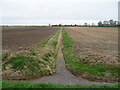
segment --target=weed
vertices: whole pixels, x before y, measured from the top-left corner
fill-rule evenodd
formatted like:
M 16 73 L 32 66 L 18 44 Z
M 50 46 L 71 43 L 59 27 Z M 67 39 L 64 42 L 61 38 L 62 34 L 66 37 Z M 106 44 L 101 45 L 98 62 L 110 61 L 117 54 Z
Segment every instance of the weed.
M 37 54 L 35 49 L 30 49 L 29 51 L 31 52 L 28 54 L 36 56 Z
M 53 48 L 55 49 L 57 45 L 57 41 L 54 41 L 52 44 Z

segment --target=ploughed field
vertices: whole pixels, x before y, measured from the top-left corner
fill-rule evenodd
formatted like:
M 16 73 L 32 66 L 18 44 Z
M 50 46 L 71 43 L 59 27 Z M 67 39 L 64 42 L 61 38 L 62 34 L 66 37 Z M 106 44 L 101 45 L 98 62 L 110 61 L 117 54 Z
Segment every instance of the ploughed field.
M 3 72 L 2 73 L 2 77 L 3 79 L 18 80 L 23 80 L 36 78 L 55 73 L 55 69 L 56 49 L 57 41 L 59 33 L 58 28 L 52 27 L 8 27 L 10 28 L 5 27 L 4 29 L 3 27 L 3 45 L 2 62 L 3 60 L 2 68 Z
M 2 30 L 2 41 L 3 39 L 2 44 L 3 51 L 4 50 L 8 50 L 17 51 L 22 49 L 22 50 L 26 49 L 30 49 L 35 47 L 35 45 L 36 45 L 41 42 L 41 41 L 55 32 L 57 32 L 55 31 L 59 28 L 55 27 L 3 27 Z
M 79 58 L 83 58 L 81 59 L 85 62 L 90 62 L 94 63 L 99 62 L 103 62 L 107 64 L 118 65 L 118 59 L 117 61 L 118 53 L 118 29 L 116 28 L 103 28 L 97 27 L 99 28 L 95 27 L 70 27 L 65 28 L 68 33 L 73 40 L 74 44 L 73 47 L 74 51 L 74 55 L 78 57 Z
M 118 29 L 116 28 L 111 28 L 105 27 L 107 28 L 101 27 L 103 28 L 97 27 L 66 27 L 65 30 L 66 32 L 63 33 L 63 37 L 68 39 L 63 39 L 64 48 L 63 51 L 66 63 L 67 63 L 67 67 L 74 75 L 79 76 L 94 81 L 100 81 L 111 82 L 115 82 L 119 80 L 119 78 L 118 73 L 120 69 L 119 65 L 118 46 Z

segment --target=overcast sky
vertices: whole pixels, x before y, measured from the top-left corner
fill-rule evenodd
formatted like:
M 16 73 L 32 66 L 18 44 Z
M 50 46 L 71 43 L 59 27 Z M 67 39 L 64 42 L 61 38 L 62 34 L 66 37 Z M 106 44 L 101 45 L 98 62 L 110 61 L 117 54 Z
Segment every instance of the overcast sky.
M 38 24 L 42 22 L 47 23 L 46 21 L 51 22 L 49 21 L 56 20 L 58 21 L 63 20 L 65 21 L 70 20 L 90 20 L 107 20 L 112 19 L 117 20 L 118 18 L 118 1 L 120 0 L 1 0 L 0 2 L 0 6 L 2 10 L 2 11 L 0 14 L 1 17 L 2 15 L 2 24 Z

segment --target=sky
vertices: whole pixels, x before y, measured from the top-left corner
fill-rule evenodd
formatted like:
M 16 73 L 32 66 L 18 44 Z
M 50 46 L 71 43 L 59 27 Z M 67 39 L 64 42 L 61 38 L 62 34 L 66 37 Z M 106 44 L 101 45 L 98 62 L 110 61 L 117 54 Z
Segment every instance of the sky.
M 0 17 L 2 17 L 2 23 L 0 23 L 0 24 L 11 25 L 32 25 L 37 25 L 41 24 L 46 25 L 50 23 L 51 24 L 56 24 L 60 23 L 69 24 L 73 24 L 77 23 L 79 24 L 82 22 L 90 22 L 90 23 L 99 21 L 100 20 L 109 20 L 111 19 L 118 20 L 118 1 L 120 0 L 0 0 Z

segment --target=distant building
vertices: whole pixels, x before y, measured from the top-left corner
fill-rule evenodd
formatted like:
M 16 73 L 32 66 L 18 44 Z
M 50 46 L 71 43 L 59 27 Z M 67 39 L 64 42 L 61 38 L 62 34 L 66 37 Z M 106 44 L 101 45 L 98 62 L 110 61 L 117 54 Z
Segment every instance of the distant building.
M 110 26 L 116 26 L 117 24 L 117 22 L 112 20 L 109 20 Z
M 109 26 L 109 21 L 105 21 L 107 20 L 103 21 L 103 26 Z
M 105 22 L 104 20 L 102 24 L 102 21 L 100 21 L 98 22 L 98 26 L 117 26 L 119 24 L 118 21 L 110 20 L 109 21 L 105 20 Z

